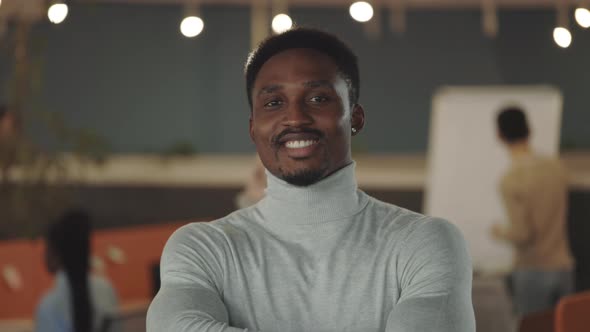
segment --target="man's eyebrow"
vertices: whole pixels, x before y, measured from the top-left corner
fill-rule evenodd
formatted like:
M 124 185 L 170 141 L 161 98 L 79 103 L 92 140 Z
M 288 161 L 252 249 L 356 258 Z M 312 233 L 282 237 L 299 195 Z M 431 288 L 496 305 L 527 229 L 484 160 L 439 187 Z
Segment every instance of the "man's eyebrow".
M 270 85 L 262 87 L 259 91 L 257 95 L 259 96 L 263 94 L 269 94 L 277 91 L 282 89 L 283 88 L 282 86 L 277 84 L 272 84 L 274 85 Z
M 311 88 L 324 87 L 333 88 L 333 83 L 329 80 L 310 80 L 312 81 L 307 81 L 302 84 L 304 87 Z M 271 94 L 275 92 L 283 89 L 283 86 L 279 84 L 273 84 L 262 87 L 258 92 L 257 95 L 258 96 L 265 94 Z
M 303 83 L 304 86 L 307 87 L 311 88 L 322 87 L 326 87 L 333 88 L 333 85 L 331 81 L 327 80 L 311 80 L 313 81 L 308 81 Z

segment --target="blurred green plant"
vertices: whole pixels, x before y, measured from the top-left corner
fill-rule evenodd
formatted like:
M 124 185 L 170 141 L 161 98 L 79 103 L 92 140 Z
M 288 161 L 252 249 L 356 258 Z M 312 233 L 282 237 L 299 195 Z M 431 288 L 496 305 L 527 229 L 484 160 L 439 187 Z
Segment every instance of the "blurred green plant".
M 47 111 L 38 97 L 42 86 L 44 38 L 32 33 L 33 23 L 25 20 L 17 20 L 11 22 L 2 40 L 2 49 L 13 62 L 11 76 L 2 86 L 8 91 L 6 103 L 8 110 L 15 119 L 15 133 L 9 137 L 0 138 L 0 239 L 20 237 L 35 237 L 42 233 L 47 222 L 53 219 L 72 203 L 73 187 L 68 180 L 71 176 L 71 165 L 76 164 L 77 171 L 84 170 L 84 165 L 104 163 L 110 150 L 109 145 L 104 138 L 90 130 L 71 127 L 64 119 L 60 112 Z M 71 153 L 67 154 L 60 153 L 60 149 L 51 150 L 43 148 L 28 136 L 26 130 L 32 122 L 42 124 L 61 147 Z
M 182 140 L 184 141 L 179 141 L 175 142 L 168 147 L 163 151 L 163 157 L 167 157 L 192 156 L 197 154 L 197 150 L 191 142 Z

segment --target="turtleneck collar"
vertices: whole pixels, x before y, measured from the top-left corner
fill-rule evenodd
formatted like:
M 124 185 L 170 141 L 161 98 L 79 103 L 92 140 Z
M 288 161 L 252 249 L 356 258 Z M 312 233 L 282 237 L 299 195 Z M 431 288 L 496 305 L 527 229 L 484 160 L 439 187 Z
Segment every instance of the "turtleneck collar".
M 292 185 L 266 171 L 267 183 L 266 196 L 258 205 L 260 211 L 269 222 L 290 225 L 310 225 L 346 219 L 359 212 L 366 204 L 367 198 L 358 191 L 355 175 L 355 163 L 353 162 L 316 183 L 309 186 L 303 187 Z

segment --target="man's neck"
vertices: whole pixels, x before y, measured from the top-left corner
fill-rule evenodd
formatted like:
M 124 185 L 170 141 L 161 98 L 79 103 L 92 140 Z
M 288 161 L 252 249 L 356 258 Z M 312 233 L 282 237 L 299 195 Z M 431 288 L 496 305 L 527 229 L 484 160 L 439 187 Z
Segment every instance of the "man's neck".
M 510 156 L 512 161 L 514 161 L 522 159 L 522 158 L 530 156 L 532 153 L 528 140 L 522 140 L 524 141 L 517 142 L 510 144 L 509 149 Z
M 290 184 L 267 171 L 267 182 L 266 197 L 259 203 L 259 207 L 267 219 L 277 223 L 291 225 L 306 225 L 319 224 L 330 221 L 347 219 L 363 208 L 366 200 L 363 196 L 359 194 L 355 176 L 355 164 L 353 163 L 340 169 L 319 181 L 311 185 L 303 187 Z

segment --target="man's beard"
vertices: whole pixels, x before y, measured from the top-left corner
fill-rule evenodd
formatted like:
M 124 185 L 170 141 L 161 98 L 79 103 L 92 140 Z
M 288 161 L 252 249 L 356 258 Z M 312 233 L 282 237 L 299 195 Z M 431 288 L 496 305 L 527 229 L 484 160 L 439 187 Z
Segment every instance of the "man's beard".
M 311 185 L 316 183 L 324 178 L 325 169 L 318 168 L 316 169 L 304 169 L 300 170 L 287 174 L 281 172 L 281 178 L 288 183 L 297 186 L 303 187 Z

